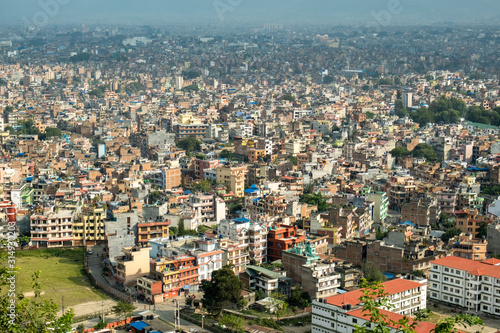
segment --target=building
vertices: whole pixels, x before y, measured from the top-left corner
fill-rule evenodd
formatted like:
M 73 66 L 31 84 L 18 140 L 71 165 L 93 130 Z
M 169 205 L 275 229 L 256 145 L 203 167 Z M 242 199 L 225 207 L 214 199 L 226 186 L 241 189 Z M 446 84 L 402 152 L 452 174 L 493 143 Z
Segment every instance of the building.
M 431 197 L 413 199 L 409 202 L 402 205 L 401 214 L 401 221 L 409 221 L 421 227 L 427 227 L 432 224 L 437 223 L 440 215 L 439 207 L 436 199 Z
M 223 251 L 222 256 L 223 262 L 223 266 L 227 266 L 231 267 L 232 271 L 237 275 L 244 272 L 245 268 L 249 263 L 249 254 L 245 246 L 238 242 L 232 241 L 228 239 L 220 239 L 219 242 L 220 249 Z
M 31 242 L 35 246 L 46 248 L 68 246 L 73 246 L 73 212 L 69 210 L 61 210 L 54 212 L 49 212 L 48 214 L 40 215 L 32 215 L 30 218 Z
M 378 192 L 370 193 L 366 198 L 374 203 L 373 210 L 373 222 L 382 224 L 384 222 L 388 215 L 389 200 L 386 193 L 387 192 L 377 191 Z
M 382 283 L 381 285 L 388 301 L 392 307 L 391 311 L 403 315 L 412 315 L 418 310 L 426 308 L 427 290 L 426 280 L 422 278 L 419 282 L 411 280 L 401 279 L 395 279 Z M 362 304 L 359 297 L 363 296 L 362 288 L 345 293 L 336 295 L 325 299 L 325 303 L 335 307 L 340 308 L 348 304 L 354 308 Z
M 240 197 L 240 198 L 244 196 L 245 183 L 245 179 L 247 170 L 247 166 L 243 165 L 237 166 L 226 165 L 217 167 L 217 183 L 224 184 L 229 187 L 230 190 L 232 190 L 236 197 Z
M 217 224 L 226 217 L 226 206 L 225 202 L 221 198 L 216 195 L 210 193 L 206 194 L 196 193 L 197 194 L 190 195 L 188 205 L 196 212 L 200 219 L 200 224 L 210 225 Z
M 181 168 L 168 168 L 164 167 L 159 170 L 154 171 L 149 173 L 145 175 L 145 178 L 149 180 L 153 185 L 158 186 L 163 189 L 170 190 L 173 188 L 179 187 L 181 184 Z
M 340 275 L 335 270 L 335 263 L 326 261 L 321 261 L 316 253 L 315 248 L 308 243 L 304 244 L 302 243 L 287 251 L 283 252 L 283 256 L 282 263 L 287 275 L 295 281 L 301 284 L 304 291 L 308 293 L 311 299 L 325 298 L 336 294 L 338 286 L 340 288 Z
M 176 140 L 180 140 L 188 137 L 193 136 L 199 139 L 205 138 L 208 125 L 206 124 L 176 124 L 173 126 L 173 130 L 175 134 L 175 138 Z
M 105 238 L 105 232 L 104 221 L 106 217 L 106 214 L 103 207 L 98 206 L 95 204 L 90 204 L 86 203 L 83 207 L 75 219 L 73 225 L 73 236 L 74 238 L 73 245 L 78 246 L 86 246 L 104 242 Z
M 288 250 L 305 241 L 305 236 L 297 233 L 298 229 L 297 227 L 290 226 L 281 224 L 283 225 L 274 226 L 270 227 L 267 236 L 267 261 L 271 262 L 282 259 L 282 253 Z
M 292 279 L 281 274 L 264 268 L 259 266 L 248 265 L 245 269 L 245 271 L 239 275 L 240 279 L 246 287 L 256 291 L 261 290 L 263 291 L 266 297 L 271 297 L 273 293 L 278 292 L 283 294 L 287 297 L 289 297 L 291 293 L 291 289 Z
M 139 277 L 143 276 L 147 276 L 150 272 L 150 267 L 149 252 L 151 249 L 151 247 L 129 247 L 121 249 L 124 254 L 123 256 L 115 257 L 116 265 L 116 278 L 118 282 L 124 284 L 130 281 L 135 280 Z
M 156 280 L 160 280 L 163 285 L 163 298 L 169 298 L 179 296 L 185 292 L 190 290 L 194 291 L 198 290 L 199 281 L 198 266 L 196 261 L 196 257 L 187 253 L 178 252 L 172 249 L 165 257 L 151 260 L 151 276 Z
M 481 228 L 483 224 L 487 225 L 494 222 L 494 217 L 490 216 L 481 215 L 477 210 L 472 210 L 467 209 L 463 210 L 455 211 L 455 226 L 463 232 L 466 233 L 471 234 L 473 238 L 479 239 L 481 238 L 479 234 Z
M 146 222 L 137 224 L 137 242 L 140 244 L 145 244 L 147 245 L 150 239 L 158 238 L 169 237 L 169 227 L 171 223 L 170 221 L 165 221 L 163 222 Z
M 311 333 L 351 333 L 355 331 L 358 326 L 372 327 L 369 314 L 360 306 L 352 307 L 349 303 L 341 308 L 328 304 L 324 301 L 313 301 L 312 310 L 312 322 Z M 433 331 L 435 324 L 424 322 L 419 322 L 414 326 L 415 333 L 428 333 Z M 380 310 L 380 314 L 385 316 L 394 322 L 397 322 L 404 319 L 406 316 L 385 310 Z M 389 332 L 394 333 L 401 332 L 395 328 Z M 409 325 L 414 324 L 410 319 Z
M 464 258 L 478 261 L 482 261 L 486 259 L 487 246 L 488 242 L 484 239 L 473 239 L 471 234 L 467 234 L 465 235 L 460 235 L 458 242 L 453 244 L 453 256 L 455 256 Z
M 431 261 L 430 288 L 430 298 L 456 306 L 462 307 L 474 312 L 481 312 L 497 316 L 500 316 L 500 260 L 494 259 L 490 259 L 480 262 L 468 259 L 451 256 Z

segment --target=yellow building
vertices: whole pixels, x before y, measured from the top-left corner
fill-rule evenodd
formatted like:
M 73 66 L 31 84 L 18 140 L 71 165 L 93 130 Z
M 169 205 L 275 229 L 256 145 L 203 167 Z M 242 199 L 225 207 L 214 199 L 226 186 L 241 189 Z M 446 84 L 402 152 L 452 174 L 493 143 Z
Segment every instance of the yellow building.
M 85 205 L 77 216 L 73 224 L 73 245 L 75 246 L 82 245 L 84 246 L 91 245 L 105 241 L 105 230 L 104 225 L 105 215 L 105 211 L 103 207 L 98 207 Z
M 149 275 L 150 271 L 150 259 L 149 254 L 152 247 L 124 247 L 121 251 L 125 254 L 122 256 L 115 257 L 116 264 L 116 271 L 119 282 L 125 283 L 129 281 L 137 279 L 139 277 Z
M 221 184 L 226 184 L 233 192 L 236 197 L 244 197 L 244 189 L 247 169 L 247 165 L 236 166 L 224 165 L 217 168 L 217 182 Z

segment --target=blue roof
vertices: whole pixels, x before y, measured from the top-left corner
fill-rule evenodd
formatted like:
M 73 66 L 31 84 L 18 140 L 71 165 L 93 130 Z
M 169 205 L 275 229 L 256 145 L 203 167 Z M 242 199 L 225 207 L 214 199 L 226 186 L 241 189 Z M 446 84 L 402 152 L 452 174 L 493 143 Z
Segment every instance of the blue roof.
M 142 330 L 147 327 L 149 327 L 151 326 L 146 323 L 142 321 L 136 321 L 138 322 L 131 323 L 130 326 L 138 330 Z
M 416 226 L 414 224 L 408 221 L 404 221 L 404 222 L 399 223 L 399 225 L 405 225 Z
M 22 153 L 18 153 L 17 156 L 23 156 L 26 154 Z
M 250 220 L 245 218 L 236 218 L 238 219 L 234 219 L 233 221 L 238 222 L 250 222 Z
M 187 190 L 182 193 L 186 194 L 192 194 L 192 192 L 188 190 Z
M 397 276 L 395 274 L 384 272 L 386 273 L 382 273 L 389 279 L 393 279 Z
M 480 168 L 476 166 L 470 166 L 466 169 L 474 171 L 487 171 L 490 169 L 486 168 Z
M 31 182 L 33 179 L 33 177 L 27 177 L 26 180 L 27 182 Z

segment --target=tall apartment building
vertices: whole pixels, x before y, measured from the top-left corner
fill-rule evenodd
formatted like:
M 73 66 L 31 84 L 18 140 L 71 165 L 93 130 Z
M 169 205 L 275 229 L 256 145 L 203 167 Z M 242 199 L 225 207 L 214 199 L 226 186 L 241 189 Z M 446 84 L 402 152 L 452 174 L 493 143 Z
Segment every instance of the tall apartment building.
M 498 316 L 500 313 L 500 260 L 496 259 L 490 259 L 480 262 L 468 259 L 452 256 L 431 261 L 430 288 L 430 298 L 436 300 L 465 308 L 471 311 L 484 313 Z
M 222 256 L 223 262 L 223 266 L 230 266 L 234 273 L 237 275 L 245 271 L 245 267 L 249 264 L 249 255 L 246 247 L 238 242 L 227 239 L 220 239 L 219 244 L 221 250 L 223 251 Z
M 33 246 L 45 248 L 68 246 L 73 246 L 73 212 L 69 210 L 60 210 L 55 212 L 50 212 L 43 215 L 31 215 L 30 220 L 31 239 Z
M 217 224 L 226 217 L 226 205 L 224 201 L 219 197 L 213 194 L 204 194 L 198 193 L 190 196 L 187 205 L 191 207 L 198 215 L 200 219 L 199 223 L 207 225 Z
M 366 198 L 374 203 L 373 210 L 373 223 L 383 223 L 388 215 L 389 200 L 386 192 L 378 191 L 379 192 L 370 193 Z
M 232 190 L 236 197 L 244 197 L 245 182 L 247 167 L 246 165 L 233 166 L 229 165 L 225 165 L 217 167 L 217 182 L 221 184 L 225 184 L 230 187 L 230 190 Z
M 262 226 L 257 223 L 252 223 L 247 219 L 241 218 L 230 221 L 226 220 L 221 221 L 218 227 L 218 231 L 220 235 L 225 238 L 229 238 L 230 240 L 235 241 L 242 245 L 242 249 L 248 252 L 249 256 L 249 261 L 259 264 L 266 261 L 267 253 L 267 228 Z
M 106 215 L 103 207 L 96 206 L 95 204 L 90 204 L 86 203 L 75 219 L 73 225 L 73 236 L 74 238 L 73 245 L 78 246 L 82 246 L 94 245 L 103 242 L 105 239 L 105 233 L 104 222 Z

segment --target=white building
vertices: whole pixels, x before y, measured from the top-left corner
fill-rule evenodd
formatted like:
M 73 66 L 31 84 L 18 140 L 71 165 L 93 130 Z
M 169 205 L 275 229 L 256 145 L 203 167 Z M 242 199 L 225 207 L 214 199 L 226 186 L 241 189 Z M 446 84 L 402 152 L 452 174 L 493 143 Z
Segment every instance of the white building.
M 469 309 L 476 312 L 481 311 L 488 314 L 496 315 L 500 315 L 500 260 L 496 259 L 490 259 L 480 262 L 454 256 L 450 256 L 431 261 L 430 284 L 430 298 L 433 299 Z
M 356 326 L 364 326 L 369 328 L 373 328 L 372 324 L 368 324 L 369 320 L 369 315 L 367 312 L 363 312 L 362 306 L 350 307 L 352 306 L 337 307 L 321 301 L 313 301 L 312 308 L 312 322 L 311 333 L 352 333 L 356 330 Z M 435 325 L 427 322 L 418 322 L 414 329 L 416 333 L 430 333 L 435 327 Z M 396 322 L 397 322 L 405 316 L 390 311 L 380 310 L 380 313 L 387 316 L 387 318 Z M 395 329 L 391 329 L 391 333 L 399 333 L 402 331 Z M 411 320 L 409 324 L 412 324 Z M 370 326 L 365 326 L 366 324 Z
M 246 252 L 248 252 L 250 260 L 254 259 L 257 264 L 264 262 L 267 255 L 267 228 L 260 225 L 245 218 L 240 218 L 230 221 L 226 220 L 222 220 L 218 226 L 218 233 L 224 237 L 239 243 Z
M 206 280 L 210 280 L 213 272 L 222 268 L 222 263 L 223 259 L 222 256 L 223 252 L 221 249 L 217 249 L 216 241 L 212 240 L 197 241 L 199 248 L 200 249 L 190 253 L 196 257 L 196 261 L 198 264 L 199 281 Z
M 293 118 L 294 120 L 298 120 L 298 119 L 313 115 L 313 111 L 312 110 L 294 109 L 293 112 Z

